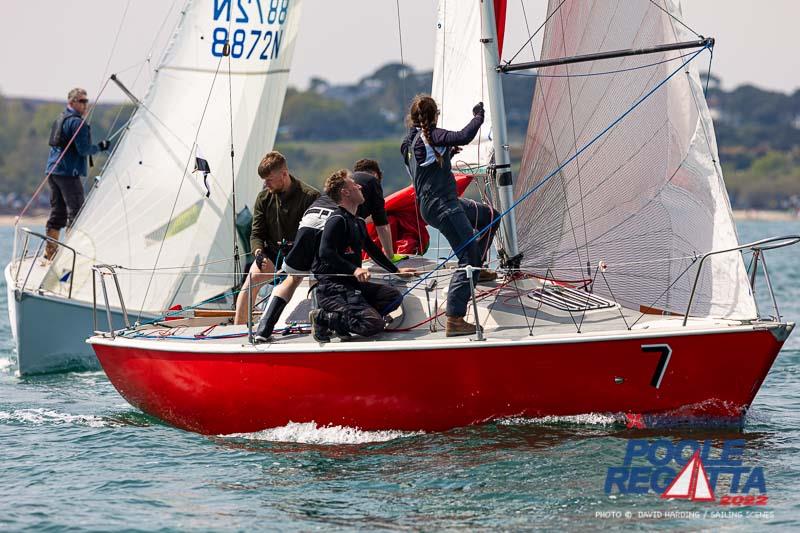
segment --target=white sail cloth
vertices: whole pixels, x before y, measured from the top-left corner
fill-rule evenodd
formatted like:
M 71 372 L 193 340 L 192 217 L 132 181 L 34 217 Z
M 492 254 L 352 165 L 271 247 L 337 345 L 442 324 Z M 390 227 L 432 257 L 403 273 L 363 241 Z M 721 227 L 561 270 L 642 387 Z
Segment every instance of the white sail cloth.
M 557 279 L 593 278 L 600 260 L 608 264 L 605 280 L 599 274 L 593 289 L 635 309 L 685 313 L 697 266 L 692 259 L 702 253 L 735 247 L 738 243 L 719 163 L 714 130 L 698 73 L 699 60 L 708 61 L 705 51 L 609 131 L 544 184 L 516 210 L 525 267 L 544 274 L 549 267 Z M 695 49 L 542 68 L 539 72 L 521 168 L 515 187 L 517 198 L 536 186 L 683 63 Z M 542 48 L 541 60 L 699 39 L 677 20 L 681 10 L 673 0 L 565 0 L 550 0 Z M 748 319 L 757 315 L 741 255 L 735 252 L 715 256 L 706 261 L 692 308 L 693 315 Z
M 124 300 L 129 309 L 159 312 L 176 303 L 191 304 L 222 293 L 234 284 L 233 242 L 236 237 L 233 220 L 232 171 L 235 177 L 236 211 L 251 206 L 262 186 L 256 167 L 265 153 L 272 149 L 285 94 L 300 15 L 301 0 L 244 3 L 227 0 L 200 0 L 188 3 L 152 83 L 65 242 L 81 253 L 74 275 L 73 298 L 92 301 L 91 264 L 102 263 L 122 265 L 131 270 L 121 270 L 120 281 Z M 47 284 L 53 292 L 65 292 L 66 286 L 57 279 L 70 265 L 69 254 L 61 253 Z M 197 145 L 210 166 L 208 199 L 202 173 L 193 173 Z M 230 39 L 230 57 L 224 57 L 225 39 Z M 109 298 L 116 305 L 114 290 Z M 231 163 L 232 145 L 236 155 Z
M 483 45 L 481 41 L 481 10 L 479 1 L 440 0 L 438 5 L 436 38 L 432 88 L 432 96 L 440 107 L 439 127 L 456 131 L 461 129 L 473 118 L 472 109 L 477 102 L 488 100 L 489 96 L 483 60 Z M 476 138 L 453 158 L 453 167 L 467 172 L 472 168 L 488 164 L 493 152 L 491 138 L 492 119 L 487 104 L 485 120 Z

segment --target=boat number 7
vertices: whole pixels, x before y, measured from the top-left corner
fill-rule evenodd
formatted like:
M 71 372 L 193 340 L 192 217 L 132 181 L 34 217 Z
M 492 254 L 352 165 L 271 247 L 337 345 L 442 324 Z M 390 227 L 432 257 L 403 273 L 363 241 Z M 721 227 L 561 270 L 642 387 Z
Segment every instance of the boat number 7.
M 672 350 L 670 346 L 666 344 L 654 344 L 652 345 L 642 345 L 641 348 L 643 352 L 656 352 L 661 354 L 660 356 L 651 381 L 651 385 L 657 389 L 660 387 L 662 380 L 664 376 L 671 357 Z

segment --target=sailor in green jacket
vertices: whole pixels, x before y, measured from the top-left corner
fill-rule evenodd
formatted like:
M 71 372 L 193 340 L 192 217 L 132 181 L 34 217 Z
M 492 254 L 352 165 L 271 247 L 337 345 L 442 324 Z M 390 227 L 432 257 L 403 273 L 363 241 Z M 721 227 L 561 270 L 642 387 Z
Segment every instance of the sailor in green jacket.
M 258 290 L 264 283 L 269 281 L 272 275 L 281 264 L 295 238 L 301 219 L 305 211 L 320 195 L 319 191 L 290 175 L 285 157 L 276 150 L 265 155 L 258 167 L 258 174 L 264 182 L 264 189 L 260 192 L 255 201 L 251 235 L 251 248 L 255 259 L 236 302 L 235 324 L 245 323 L 247 319 L 246 299 L 250 291 L 250 307 L 254 305 Z M 247 290 L 251 283 L 255 288 L 251 291 Z

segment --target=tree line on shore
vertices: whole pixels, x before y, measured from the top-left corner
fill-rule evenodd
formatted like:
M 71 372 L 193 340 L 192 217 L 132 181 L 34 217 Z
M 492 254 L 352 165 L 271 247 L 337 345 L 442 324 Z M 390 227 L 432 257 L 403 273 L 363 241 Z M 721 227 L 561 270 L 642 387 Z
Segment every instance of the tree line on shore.
M 288 156 L 293 172 L 318 186 L 332 169 L 349 166 L 359 157 L 370 157 L 381 161 L 387 181 L 386 190 L 393 191 L 409 183 L 399 155 L 399 140 L 405 131 L 404 117 L 408 103 L 414 94 L 430 91 L 431 72 L 419 72 L 391 62 L 352 85 L 334 85 L 318 78 L 313 79 L 306 90 L 289 88 L 282 113 L 276 147 Z M 721 162 L 733 205 L 738 208 L 781 209 L 800 206 L 800 89 L 791 94 L 763 90 L 748 84 L 726 92 L 713 75 L 709 81 L 707 99 L 714 115 Z M 43 177 L 50 125 L 63 108 L 63 102 L 6 97 L 0 94 L 0 209 L 10 208 L 10 198 L 24 199 L 32 193 Z M 520 146 L 525 134 L 535 78 L 531 76 L 509 76 L 503 80 L 510 139 Z M 132 111 L 131 105 L 99 104 L 91 119 L 94 139 L 106 138 L 124 124 Z M 105 159 L 96 156 L 92 175 L 98 174 Z

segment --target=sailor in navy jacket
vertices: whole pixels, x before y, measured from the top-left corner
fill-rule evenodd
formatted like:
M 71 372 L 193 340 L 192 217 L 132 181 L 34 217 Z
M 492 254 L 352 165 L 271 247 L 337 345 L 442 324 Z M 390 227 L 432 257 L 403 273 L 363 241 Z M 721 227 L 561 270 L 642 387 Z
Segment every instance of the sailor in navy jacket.
M 46 225 L 48 239 L 44 256 L 46 260 L 53 260 L 57 251 L 61 228 L 71 225 L 83 205 L 84 199 L 83 187 L 80 178 L 88 174 L 87 158 L 101 151 L 108 150 L 110 143 L 106 139 L 96 145 L 92 144 L 90 126 L 83 120 L 88 110 L 88 100 L 86 91 L 76 87 L 69 92 L 67 107 L 59 118 L 54 122 L 50 137 L 50 151 L 46 166 L 50 195 L 51 213 Z

